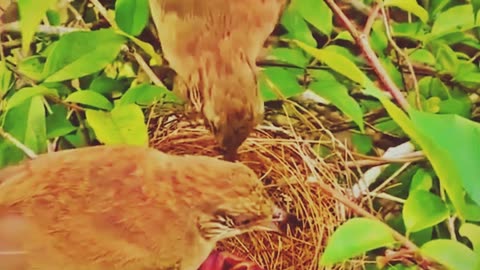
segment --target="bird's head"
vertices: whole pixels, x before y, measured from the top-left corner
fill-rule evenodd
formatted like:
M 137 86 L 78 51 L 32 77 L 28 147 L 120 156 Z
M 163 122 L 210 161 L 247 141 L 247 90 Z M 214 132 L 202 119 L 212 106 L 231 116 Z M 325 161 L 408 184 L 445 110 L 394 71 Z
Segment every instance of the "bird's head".
M 259 93 L 257 82 L 256 73 L 253 67 L 245 60 L 232 62 L 237 64 L 227 67 L 217 67 L 217 76 L 210 76 L 210 80 L 208 88 L 205 92 L 203 108 L 203 114 L 205 118 L 206 125 L 214 135 L 219 145 L 223 148 L 227 159 L 232 160 L 235 155 L 239 146 L 243 143 L 256 126 L 263 119 L 264 107 L 263 101 Z
M 200 216 L 197 224 L 202 236 L 206 239 L 216 241 L 238 235 L 247 232 L 258 230 L 280 232 L 280 227 L 286 220 L 287 216 L 285 212 L 275 205 L 267 193 L 262 183 L 252 170 L 242 164 L 226 162 L 222 161 L 229 170 L 229 174 L 218 175 L 213 185 L 215 194 L 206 194 L 210 199 L 208 203 L 203 205 L 205 210 L 202 216 Z

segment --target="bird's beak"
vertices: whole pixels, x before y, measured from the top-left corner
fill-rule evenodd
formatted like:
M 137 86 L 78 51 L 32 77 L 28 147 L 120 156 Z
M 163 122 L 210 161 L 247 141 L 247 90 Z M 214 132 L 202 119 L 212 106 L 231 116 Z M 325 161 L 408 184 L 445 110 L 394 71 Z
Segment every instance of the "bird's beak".
M 257 229 L 267 231 L 283 234 L 283 231 L 281 230 L 282 224 L 286 221 L 287 213 L 283 210 L 280 208 L 274 205 L 273 210 L 272 218 L 266 219 L 260 222 L 255 226 Z

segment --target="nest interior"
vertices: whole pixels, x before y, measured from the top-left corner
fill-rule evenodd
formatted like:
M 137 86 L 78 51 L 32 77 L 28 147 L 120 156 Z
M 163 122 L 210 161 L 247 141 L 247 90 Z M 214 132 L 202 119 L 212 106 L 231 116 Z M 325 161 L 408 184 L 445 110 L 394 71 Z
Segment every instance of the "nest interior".
M 315 185 L 314 181 L 321 181 L 330 185 L 337 185 L 338 173 L 344 173 L 344 169 L 334 164 L 326 163 L 315 154 L 311 145 L 303 142 L 294 136 L 291 130 L 270 125 L 261 125 L 240 148 L 238 159 L 255 171 L 262 180 L 274 201 L 280 206 L 297 217 L 298 221 L 289 225 L 285 236 L 262 232 L 249 233 L 219 243 L 218 249 L 225 250 L 241 256 L 247 257 L 266 269 L 320 269 L 318 264 L 319 259 L 329 237 L 338 225 L 344 222 L 347 214 L 344 207 Z M 211 156 L 221 158 L 220 152 L 212 136 L 204 127 L 200 121 L 194 121 L 184 115 L 181 109 L 157 105 L 151 109 L 148 122 L 151 146 L 163 152 L 182 155 L 186 154 Z M 359 269 L 351 262 L 348 266 L 344 265 L 337 269 Z

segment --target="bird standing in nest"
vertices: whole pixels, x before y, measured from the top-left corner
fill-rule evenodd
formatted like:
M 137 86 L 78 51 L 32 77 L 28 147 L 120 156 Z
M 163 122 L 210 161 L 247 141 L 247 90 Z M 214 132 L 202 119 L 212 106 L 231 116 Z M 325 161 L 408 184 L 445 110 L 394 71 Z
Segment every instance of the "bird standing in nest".
M 262 184 L 253 171 L 239 163 L 232 163 L 208 157 L 168 155 L 149 148 L 130 146 L 98 146 L 45 154 L 17 165 L 0 170 L 0 269 L 5 270 L 167 270 L 196 270 L 205 259 L 219 240 L 253 230 L 277 230 L 276 220 L 280 220 L 283 214 L 267 196 Z
M 275 27 L 286 0 L 149 0 L 153 20 L 156 26 L 164 55 L 177 74 L 174 89 L 182 97 L 189 102 L 194 111 L 202 112 L 207 127 L 213 132 L 217 141 L 224 150 L 226 159 L 235 159 L 238 147 L 242 144 L 254 128 L 263 119 L 264 105 L 258 90 L 256 70 L 256 60 L 264 43 Z

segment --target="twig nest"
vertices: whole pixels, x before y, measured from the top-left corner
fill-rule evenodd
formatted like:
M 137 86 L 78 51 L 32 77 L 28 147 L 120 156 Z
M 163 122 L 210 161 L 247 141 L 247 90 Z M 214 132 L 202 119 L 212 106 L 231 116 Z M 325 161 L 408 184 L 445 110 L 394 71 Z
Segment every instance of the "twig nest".
M 218 249 L 229 251 L 239 255 L 245 256 L 267 269 L 318 269 L 318 262 L 327 240 L 337 226 L 344 221 L 346 214 L 343 207 L 327 194 L 323 194 L 317 185 L 312 185 L 309 181 L 322 181 L 333 185 L 341 168 L 324 162 L 315 155 L 310 145 L 294 138 L 289 130 L 273 126 L 260 126 L 239 149 L 239 160 L 255 171 L 266 185 L 271 195 L 278 205 L 296 216 L 298 220 L 291 222 L 285 236 L 262 232 L 258 232 L 242 235 L 236 238 L 226 240 L 219 244 Z M 177 109 L 156 106 L 151 110 L 149 120 L 150 143 L 152 147 L 167 153 L 176 154 L 204 155 L 222 158 L 212 135 L 205 129 L 202 123 L 189 120 Z

